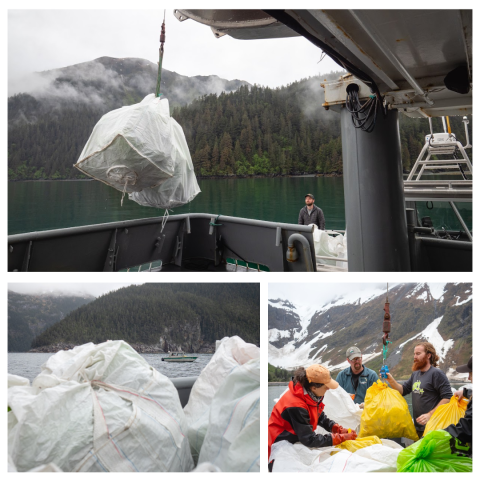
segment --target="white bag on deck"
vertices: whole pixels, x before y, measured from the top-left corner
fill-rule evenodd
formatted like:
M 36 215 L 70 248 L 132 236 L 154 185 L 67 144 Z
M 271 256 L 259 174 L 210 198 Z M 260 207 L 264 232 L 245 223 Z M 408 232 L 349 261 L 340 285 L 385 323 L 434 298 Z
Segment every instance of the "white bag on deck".
M 274 459 L 273 472 L 323 472 L 327 473 L 346 472 L 358 473 L 363 472 L 388 471 L 395 472 L 398 454 L 402 450 L 401 446 L 388 442 L 384 445 L 374 445 L 358 450 L 353 453 L 346 450 L 339 450 L 334 447 L 316 448 L 311 449 L 299 443 L 293 444 L 286 441 L 281 441 L 272 445 L 270 461 Z M 332 456 L 331 452 L 338 452 Z
M 216 343 L 216 351 L 211 360 L 203 370 L 194 384 L 190 394 L 189 401 L 184 409 L 185 415 L 188 425 L 188 436 L 193 457 L 197 461 L 210 420 L 210 411 L 213 399 L 220 387 L 234 369 L 252 359 L 259 359 L 260 349 L 255 345 L 245 342 L 238 336 L 224 338 Z
M 336 261 L 335 258 L 347 258 L 347 248 L 346 235 L 339 234 L 334 237 L 322 230 L 320 230 L 315 224 L 313 234 L 315 254 L 319 256 L 325 256 L 332 257 L 332 260 L 328 260 L 322 259 L 321 262 L 327 265 L 331 265 L 339 267 L 346 268 L 347 266 L 347 262 Z
M 52 462 L 65 471 L 191 471 L 193 463 L 187 438 L 183 433 L 186 429 L 185 419 L 176 388 L 170 380 L 153 369 L 142 357 L 123 341 L 112 341 L 97 345 L 91 343 L 66 351 L 59 352 L 48 359 L 41 374 L 34 380 L 32 387 L 18 386 L 9 389 L 9 452 L 19 471 L 27 471 L 40 465 Z
M 114 110 L 104 115 L 95 126 L 77 162 L 74 166 L 85 174 L 121 191 L 131 193 L 130 198 L 140 204 L 162 208 L 170 208 L 188 203 L 200 192 L 196 179 L 189 151 L 182 128 L 170 115 L 168 99 L 149 94 L 140 103 Z M 140 192 L 144 193 L 137 197 Z
M 237 367 L 229 374 L 216 393 L 211 405 L 209 424 L 201 449 L 198 463 L 209 462 L 219 467 L 221 471 L 242 472 L 260 471 L 260 359 L 257 358 Z

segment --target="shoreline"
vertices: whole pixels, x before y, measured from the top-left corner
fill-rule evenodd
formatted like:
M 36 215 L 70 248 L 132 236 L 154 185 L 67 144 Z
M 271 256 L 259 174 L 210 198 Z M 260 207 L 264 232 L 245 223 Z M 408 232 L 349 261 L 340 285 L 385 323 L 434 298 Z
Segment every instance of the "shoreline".
M 197 175 L 196 178 L 200 180 L 237 179 L 267 178 L 296 178 L 335 177 L 343 177 L 343 173 L 335 173 L 324 174 L 318 173 L 292 174 L 278 174 L 256 175 L 219 175 L 205 176 Z M 8 179 L 8 183 L 37 182 L 91 182 L 96 180 L 92 178 L 86 179 L 30 179 L 14 180 Z M 452 175 L 452 172 L 439 172 L 437 173 L 431 173 L 427 175 Z M 403 176 L 407 176 L 410 172 L 403 172 Z

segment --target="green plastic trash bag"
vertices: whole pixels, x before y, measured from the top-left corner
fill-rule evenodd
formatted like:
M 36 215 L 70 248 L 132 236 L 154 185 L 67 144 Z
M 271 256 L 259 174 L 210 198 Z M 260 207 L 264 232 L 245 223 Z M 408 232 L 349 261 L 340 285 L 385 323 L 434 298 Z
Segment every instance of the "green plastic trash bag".
M 397 472 L 472 472 L 472 459 L 466 456 L 461 450 L 457 449 L 455 439 L 447 432 L 443 430 L 437 430 L 429 433 L 419 441 L 406 448 L 399 453 L 397 460 Z

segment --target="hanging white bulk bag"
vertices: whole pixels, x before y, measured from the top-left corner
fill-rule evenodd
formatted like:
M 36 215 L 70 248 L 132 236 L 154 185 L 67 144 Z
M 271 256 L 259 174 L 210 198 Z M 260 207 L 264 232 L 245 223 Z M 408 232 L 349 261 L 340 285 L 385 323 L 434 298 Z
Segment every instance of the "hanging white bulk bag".
M 223 338 L 216 342 L 216 351 L 212 358 L 193 385 L 188 402 L 184 409 L 185 415 L 188 425 L 188 436 L 194 460 L 198 458 L 209 423 L 212 401 L 218 390 L 230 373 L 237 367 L 244 364 L 252 359 L 259 359 L 260 349 L 255 345 L 247 343 L 237 336 Z
M 221 471 L 244 472 L 260 472 L 260 360 L 257 358 L 237 367 L 229 374 L 216 393 L 213 399 L 210 411 L 209 425 L 200 452 L 199 463 L 209 462 L 219 467 Z
M 130 193 L 158 187 L 170 179 L 174 181 L 164 190 L 163 201 L 154 206 L 165 208 L 173 203 L 181 205 L 192 200 L 199 190 L 187 144 L 181 126 L 170 116 L 168 99 L 150 94 L 140 103 L 114 110 L 104 115 L 95 126 L 77 162 L 74 166 L 85 174 L 121 191 Z
M 193 165 L 184 133 L 180 126 L 172 119 L 175 124 L 173 131 L 177 147 L 175 168 L 173 176 L 158 186 L 145 189 L 140 192 L 134 192 L 129 194 L 129 199 L 134 201 L 140 205 L 145 206 L 168 209 L 178 207 L 192 201 L 200 191 L 196 178 Z
M 42 372 L 33 382 L 31 387 L 14 387 L 9 389 L 9 403 L 14 419 L 9 419 L 9 453 L 20 471 L 24 471 L 52 461 L 64 471 L 189 471 L 194 467 L 187 438 L 184 434 L 186 427 L 185 419 L 176 388 L 171 381 L 151 367 L 142 357 L 123 341 L 112 341 L 97 345 L 91 343 L 52 355 L 42 368 Z

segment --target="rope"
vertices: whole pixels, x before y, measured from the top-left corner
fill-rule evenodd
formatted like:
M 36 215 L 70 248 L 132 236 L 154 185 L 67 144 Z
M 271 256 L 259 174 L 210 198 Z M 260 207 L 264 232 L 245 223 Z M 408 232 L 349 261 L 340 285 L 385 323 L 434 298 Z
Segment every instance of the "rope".
M 128 182 L 128 178 L 125 182 L 124 189 L 122 194 L 121 203 L 121 207 L 123 207 L 123 202 L 126 191 L 126 187 Z
M 218 224 L 216 223 L 221 214 L 217 215 L 217 216 L 214 221 L 209 223 L 210 226 L 222 226 L 222 224 Z
M 169 216 L 169 212 L 168 209 L 166 209 L 164 214 L 162 220 L 161 232 L 159 233 L 163 233 L 163 231 Z

